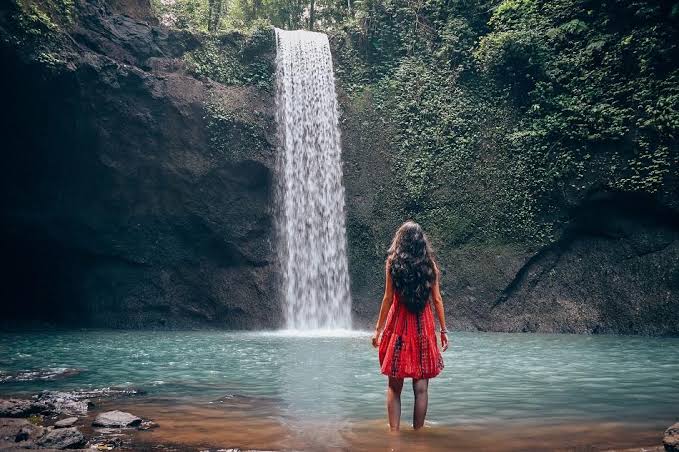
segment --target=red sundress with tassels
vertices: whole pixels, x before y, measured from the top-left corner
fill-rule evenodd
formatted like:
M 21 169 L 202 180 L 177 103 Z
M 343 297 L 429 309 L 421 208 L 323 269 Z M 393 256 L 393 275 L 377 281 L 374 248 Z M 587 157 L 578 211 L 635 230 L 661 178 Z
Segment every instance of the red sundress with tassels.
M 438 375 L 444 367 L 442 356 L 438 346 L 431 303 L 427 303 L 423 310 L 418 313 L 410 312 L 395 291 L 379 346 L 379 361 L 381 369 L 381 373 L 391 377 L 402 378 L 413 378 L 417 379 L 432 378 Z

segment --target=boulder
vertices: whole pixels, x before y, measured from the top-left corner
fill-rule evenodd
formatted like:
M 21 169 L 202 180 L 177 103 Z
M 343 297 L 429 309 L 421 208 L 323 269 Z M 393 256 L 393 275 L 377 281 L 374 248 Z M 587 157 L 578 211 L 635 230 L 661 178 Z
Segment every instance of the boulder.
M 129 413 L 124 412 L 117 410 L 110 411 L 99 414 L 94 420 L 92 425 L 96 427 L 115 427 L 119 428 L 132 427 L 136 427 L 142 424 L 142 419 Z
M 663 443 L 664 448 L 668 452 L 679 452 L 679 421 L 671 426 L 664 432 Z
M 27 417 L 33 414 L 41 413 L 42 407 L 29 400 L 17 399 L 4 399 L 0 401 L 0 417 L 11 418 Z
M 36 440 L 35 444 L 40 448 L 67 449 L 79 448 L 85 446 L 86 441 L 82 433 L 75 427 L 71 427 L 67 428 L 55 429 L 48 432 Z
M 74 426 L 77 423 L 78 419 L 77 417 L 67 417 L 69 418 L 62 419 L 56 422 L 54 425 L 55 428 L 65 428 Z

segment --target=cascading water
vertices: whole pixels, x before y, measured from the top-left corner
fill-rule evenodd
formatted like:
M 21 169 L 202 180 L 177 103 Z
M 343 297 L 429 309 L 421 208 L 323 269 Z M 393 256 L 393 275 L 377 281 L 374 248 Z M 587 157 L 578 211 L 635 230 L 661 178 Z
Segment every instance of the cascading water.
M 351 329 L 350 299 L 345 229 L 344 192 L 342 177 L 340 135 L 333 68 L 328 39 L 325 34 L 305 31 L 287 31 L 276 29 L 276 116 L 280 145 L 277 162 L 277 190 L 279 258 L 282 266 L 286 327 L 294 330 Z

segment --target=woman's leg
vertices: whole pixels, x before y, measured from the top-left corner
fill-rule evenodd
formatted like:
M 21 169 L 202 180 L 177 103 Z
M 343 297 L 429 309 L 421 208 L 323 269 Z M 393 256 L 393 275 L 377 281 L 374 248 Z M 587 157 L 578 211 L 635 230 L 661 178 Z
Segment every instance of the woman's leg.
M 415 400 L 414 404 L 413 423 L 414 429 L 420 429 L 424 424 L 428 402 L 428 379 L 414 379 L 414 377 L 412 382 Z
M 398 431 L 400 427 L 401 403 L 401 398 L 400 398 L 404 380 L 400 378 L 389 377 L 387 393 L 387 407 L 390 429 L 392 431 Z

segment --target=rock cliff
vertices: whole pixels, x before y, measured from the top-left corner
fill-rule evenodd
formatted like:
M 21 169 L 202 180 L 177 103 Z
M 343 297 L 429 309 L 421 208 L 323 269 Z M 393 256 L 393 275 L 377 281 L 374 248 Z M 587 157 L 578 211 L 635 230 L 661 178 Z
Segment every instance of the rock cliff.
M 203 46 L 204 36 L 158 27 L 146 2 L 82 1 L 72 4 L 56 2 L 4 2 L 0 8 L 0 50 L 3 97 L 2 144 L 5 173 L 1 182 L 3 219 L 1 237 L 5 263 L 2 275 L 2 317 L 6 323 L 41 321 L 58 324 L 115 327 L 178 327 L 209 326 L 235 328 L 274 327 L 280 319 L 273 279 L 275 275 L 270 205 L 274 151 L 271 94 L 247 84 L 221 84 L 187 70 L 186 54 Z M 235 34 L 221 37 L 220 45 L 236 49 L 239 57 L 270 66 L 273 53 L 270 45 L 249 53 L 247 37 Z

